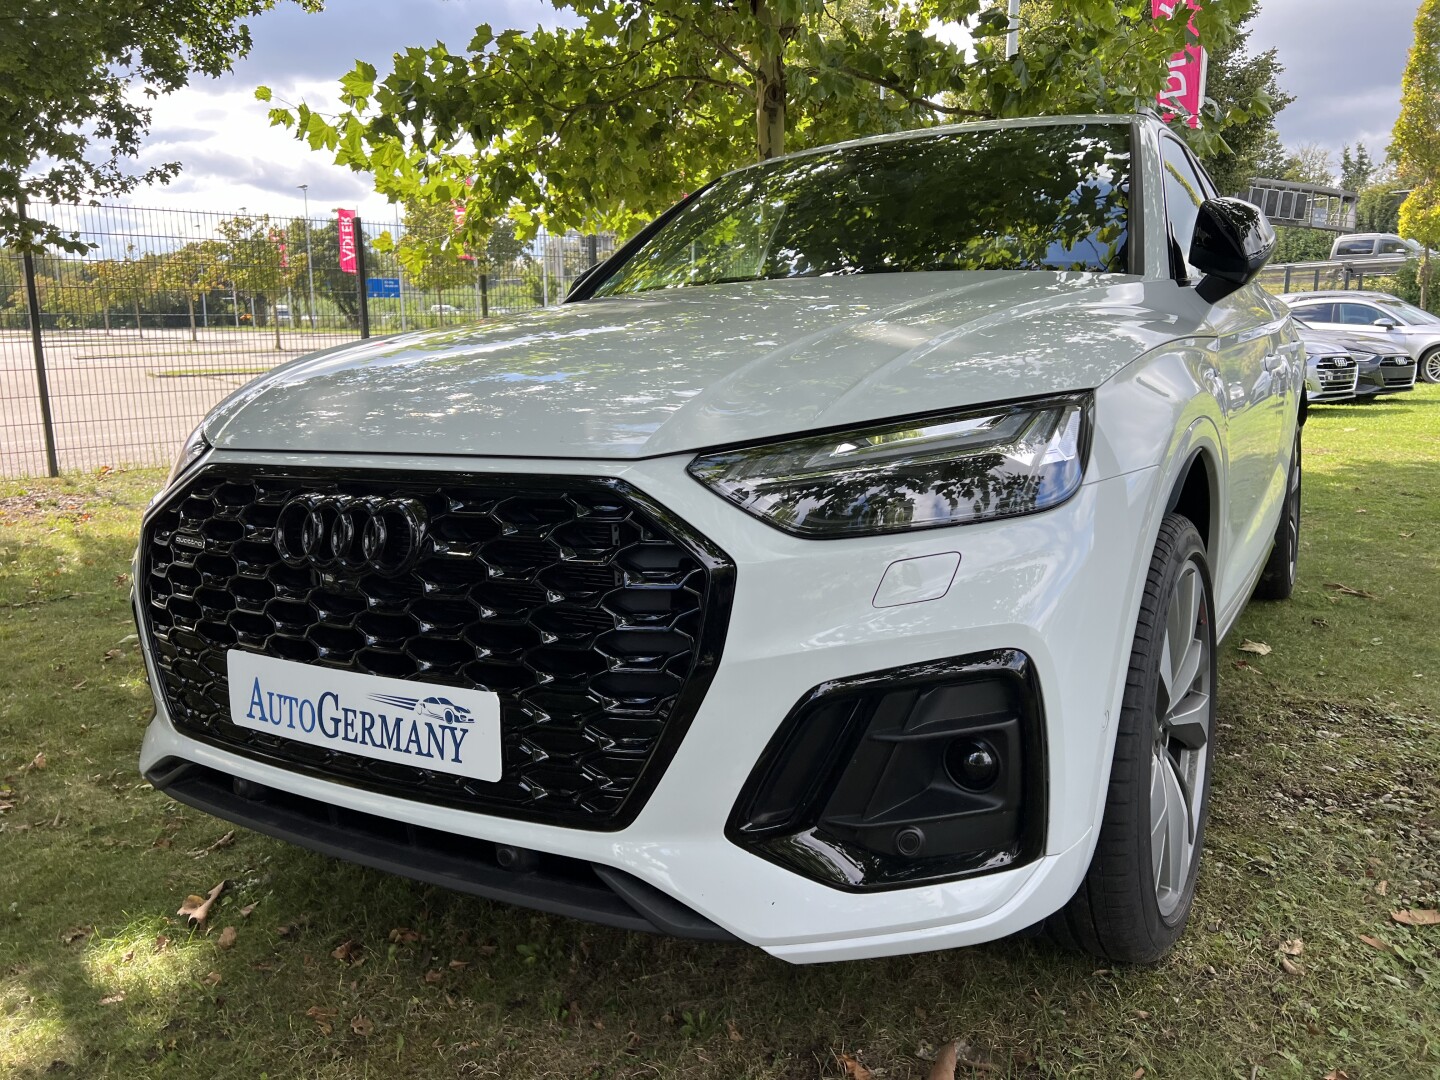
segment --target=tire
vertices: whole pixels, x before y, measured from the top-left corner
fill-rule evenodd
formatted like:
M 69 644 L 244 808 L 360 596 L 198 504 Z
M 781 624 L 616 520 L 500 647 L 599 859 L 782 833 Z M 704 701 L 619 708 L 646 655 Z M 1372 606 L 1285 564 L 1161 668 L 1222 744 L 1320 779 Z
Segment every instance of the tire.
M 1191 521 L 1172 513 L 1162 523 L 1146 581 L 1117 729 L 1116 747 L 1100 834 L 1089 868 L 1075 896 L 1045 924 L 1049 936 L 1064 946 L 1081 949 L 1107 961 L 1143 964 L 1159 961 L 1180 937 L 1190 913 L 1208 809 L 1213 740 L 1216 661 L 1212 585 L 1203 542 Z M 1166 651 L 1167 638 L 1188 641 L 1177 663 Z M 1186 686 L 1173 703 L 1168 688 L 1178 681 Z
M 1433 384 L 1440 383 L 1440 348 L 1435 348 L 1421 356 L 1418 367 L 1418 376 L 1424 382 Z
M 1290 467 L 1285 500 L 1270 554 L 1252 594 L 1255 599 L 1274 601 L 1287 600 L 1292 596 L 1298 571 L 1299 539 L 1301 515 L 1302 457 L 1301 435 L 1297 430 Z

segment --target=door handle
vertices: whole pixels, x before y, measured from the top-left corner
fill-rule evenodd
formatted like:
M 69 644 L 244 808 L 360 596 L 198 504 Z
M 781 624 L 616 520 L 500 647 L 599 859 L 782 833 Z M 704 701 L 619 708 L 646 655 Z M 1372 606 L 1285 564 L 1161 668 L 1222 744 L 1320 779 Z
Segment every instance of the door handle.
M 1273 372 L 1285 365 L 1285 358 L 1277 353 L 1266 354 L 1263 363 L 1263 369 L 1267 372 Z

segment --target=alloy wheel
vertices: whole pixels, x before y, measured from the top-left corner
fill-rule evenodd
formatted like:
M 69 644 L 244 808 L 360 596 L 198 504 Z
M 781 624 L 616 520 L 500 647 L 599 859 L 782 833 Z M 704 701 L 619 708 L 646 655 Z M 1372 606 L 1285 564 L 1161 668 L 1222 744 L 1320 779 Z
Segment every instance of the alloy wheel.
M 1434 383 L 1440 383 L 1440 348 L 1432 351 L 1422 360 L 1423 367 L 1422 374 L 1425 380 Z
M 1212 713 L 1210 616 L 1200 566 L 1193 559 L 1184 565 L 1174 584 L 1167 611 L 1157 693 L 1155 735 L 1151 767 L 1150 824 L 1152 866 L 1159 911 L 1167 919 L 1180 906 L 1189 886 L 1202 809 L 1200 794 L 1204 789 Z

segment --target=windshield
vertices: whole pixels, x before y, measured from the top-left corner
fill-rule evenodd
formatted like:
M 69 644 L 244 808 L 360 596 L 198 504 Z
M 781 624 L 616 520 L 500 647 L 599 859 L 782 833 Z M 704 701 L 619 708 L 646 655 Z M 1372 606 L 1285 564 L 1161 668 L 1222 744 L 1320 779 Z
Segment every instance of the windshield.
M 1129 128 L 1116 123 L 960 131 L 833 149 L 772 162 L 724 176 L 671 218 L 594 291 L 600 296 L 723 282 L 811 276 L 942 270 L 1052 270 L 1120 272 L 1127 271 Z
M 1397 298 L 1378 299 L 1376 303 L 1383 307 L 1393 314 L 1399 322 L 1410 325 L 1424 325 L 1440 323 L 1439 317 L 1416 306 Z

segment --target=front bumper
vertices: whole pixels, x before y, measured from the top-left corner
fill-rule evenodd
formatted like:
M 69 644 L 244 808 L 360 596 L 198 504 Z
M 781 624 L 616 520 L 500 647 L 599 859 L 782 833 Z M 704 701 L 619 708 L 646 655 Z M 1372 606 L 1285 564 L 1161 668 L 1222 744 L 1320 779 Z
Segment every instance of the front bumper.
M 1418 367 L 1414 359 L 1403 354 L 1378 358 L 1360 364 L 1355 391 L 1357 399 L 1385 394 L 1405 392 L 1413 389 L 1416 382 Z
M 702 937 L 710 925 L 792 962 L 839 960 L 953 947 L 1002 937 L 1033 924 L 1066 903 L 1086 870 L 1100 816 L 1136 601 L 1136 567 L 1144 565 L 1154 469 L 1087 484 L 1066 505 L 1032 517 L 921 533 L 822 543 L 791 538 L 735 510 L 684 474 L 687 459 L 666 458 L 631 463 L 532 461 L 528 472 L 612 477 L 626 481 L 724 548 L 736 564 L 736 586 L 723 659 L 685 736 L 636 819 L 617 831 L 597 832 L 495 816 L 408 799 L 301 774 L 188 738 L 174 728 L 161 704 L 145 738 L 140 767 L 159 781 L 186 763 L 329 806 L 448 836 L 535 851 L 620 872 L 697 914 Z M 840 890 L 749 852 L 726 837 L 727 821 L 748 778 L 788 711 L 811 689 L 829 681 L 999 648 L 1020 650 L 1030 658 L 1044 703 L 1046 815 L 1040 856 L 1012 870 L 868 893 Z M 942 597 L 876 608 L 876 590 L 892 563 L 950 552 L 961 556 L 953 582 Z M 245 462 L 369 472 L 386 469 L 514 472 L 515 462 L 247 453 Z

